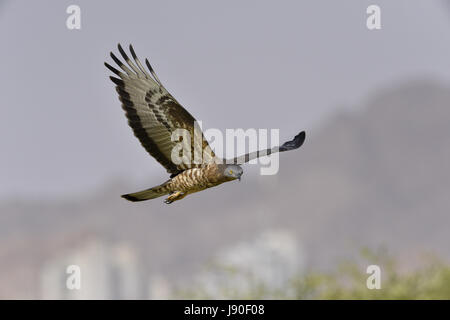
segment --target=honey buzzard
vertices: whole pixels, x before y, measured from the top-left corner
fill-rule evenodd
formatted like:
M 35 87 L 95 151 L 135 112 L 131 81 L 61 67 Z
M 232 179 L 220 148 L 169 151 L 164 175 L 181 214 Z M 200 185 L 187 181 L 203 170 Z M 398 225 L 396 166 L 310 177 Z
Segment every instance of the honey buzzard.
M 178 141 L 172 141 L 172 135 L 176 129 L 185 129 L 194 138 L 197 123 L 192 115 L 180 105 L 161 83 L 147 59 L 145 60 L 148 70 L 146 70 L 138 58 L 132 46 L 129 47 L 134 62 L 128 56 L 119 43 L 118 50 L 128 66 L 123 63 L 111 52 L 110 56 L 122 70 L 120 71 L 105 62 L 105 66 L 119 77 L 109 77 L 114 83 L 130 126 L 142 145 L 170 174 L 169 180 L 157 186 L 138 192 L 122 195 L 126 199 L 132 201 L 143 201 L 169 195 L 164 202 L 168 204 L 181 199 L 187 195 L 196 192 L 233 180 L 240 179 L 243 171 L 240 165 L 253 159 L 279 152 L 287 151 L 299 148 L 305 140 L 305 131 L 301 132 L 292 140 L 285 143 L 281 146 L 249 153 L 233 159 L 225 160 L 217 158 L 201 132 L 201 139 L 191 139 L 192 154 L 201 150 L 203 157 L 200 163 L 193 161 L 184 161 L 180 163 L 172 160 L 172 152 Z

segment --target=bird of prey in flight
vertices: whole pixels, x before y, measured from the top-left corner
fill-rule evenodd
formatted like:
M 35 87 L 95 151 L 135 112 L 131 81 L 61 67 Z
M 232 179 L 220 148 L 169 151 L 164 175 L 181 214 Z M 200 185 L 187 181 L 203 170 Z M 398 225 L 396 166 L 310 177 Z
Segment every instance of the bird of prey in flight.
M 203 155 L 202 162 L 186 161 L 180 163 L 172 160 L 172 151 L 178 142 L 172 140 L 172 133 L 178 129 L 183 129 L 190 133 L 190 137 L 194 137 L 196 122 L 193 116 L 177 102 L 175 98 L 165 89 L 147 59 L 145 60 L 148 70 L 146 70 L 138 58 L 132 46 L 129 47 L 134 62 L 128 56 L 119 43 L 118 49 L 126 64 L 121 61 L 111 52 L 110 56 L 121 69 L 120 71 L 105 62 L 105 66 L 119 77 L 109 77 L 114 83 L 130 126 L 142 145 L 150 155 L 156 159 L 170 174 L 169 180 L 157 186 L 138 192 L 122 195 L 125 199 L 132 201 L 142 201 L 152 199 L 166 195 L 165 203 L 170 203 L 183 199 L 186 195 L 219 185 L 223 183 L 241 178 L 243 170 L 240 165 L 253 159 L 279 152 L 287 151 L 299 148 L 305 140 L 305 131 L 301 132 L 292 140 L 285 143 L 281 146 L 249 153 L 233 159 L 225 160 L 217 158 L 201 132 L 201 139 L 195 139 L 191 142 L 192 154 L 200 150 Z

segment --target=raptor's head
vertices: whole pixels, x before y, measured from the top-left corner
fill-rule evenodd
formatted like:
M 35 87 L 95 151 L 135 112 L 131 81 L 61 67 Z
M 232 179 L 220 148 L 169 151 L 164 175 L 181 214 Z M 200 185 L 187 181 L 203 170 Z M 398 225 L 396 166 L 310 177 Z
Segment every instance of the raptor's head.
M 240 180 L 243 173 L 243 170 L 241 166 L 240 165 L 232 164 L 228 164 L 224 167 L 224 171 L 223 174 L 227 177 L 232 179 L 230 180 L 238 179 Z

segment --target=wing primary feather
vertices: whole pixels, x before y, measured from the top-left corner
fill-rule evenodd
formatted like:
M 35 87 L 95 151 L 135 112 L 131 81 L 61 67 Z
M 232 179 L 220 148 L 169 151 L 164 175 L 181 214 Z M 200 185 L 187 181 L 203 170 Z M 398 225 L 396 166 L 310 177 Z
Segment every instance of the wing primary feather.
M 119 42 L 118 47 L 119 51 L 123 58 L 135 73 L 138 75 L 140 74 L 140 72 L 136 66 L 133 63 L 125 52 Z
M 124 87 L 124 83 L 122 79 L 117 78 L 110 76 L 111 81 L 112 81 L 117 85 L 121 87 Z
M 145 69 L 138 58 L 136 54 L 132 45 L 130 43 L 129 48 L 133 58 L 135 61 L 140 70 L 145 74 L 147 78 L 151 79 L 151 77 L 150 75 Z
M 303 131 L 301 132 L 295 136 L 293 140 L 286 142 L 281 146 L 279 148 L 279 152 L 281 152 L 293 150 L 298 148 L 304 143 L 305 139 L 306 136 L 305 131 Z
M 145 60 L 147 66 L 150 71 L 150 72 L 156 81 L 157 82 L 162 86 L 162 84 L 154 71 L 147 58 Z
M 129 48 L 129 49 L 131 53 L 134 60 L 138 60 L 137 56 L 132 45 L 130 43 Z
M 297 149 L 302 146 L 305 140 L 306 133 L 303 131 L 295 136 L 293 140 L 285 142 L 282 146 L 278 146 L 271 148 L 263 150 L 259 150 L 254 152 L 248 153 L 244 155 L 230 159 L 225 160 L 227 163 L 242 164 L 250 161 L 254 159 L 270 155 L 279 152 L 283 152 Z
M 115 68 L 110 65 L 106 62 L 103 64 L 111 71 L 115 74 L 120 77 L 123 77 L 124 75 L 124 74 Z
M 110 53 L 111 58 L 115 61 L 116 64 L 122 68 L 129 76 L 133 76 L 133 72 L 124 64 L 111 52 Z

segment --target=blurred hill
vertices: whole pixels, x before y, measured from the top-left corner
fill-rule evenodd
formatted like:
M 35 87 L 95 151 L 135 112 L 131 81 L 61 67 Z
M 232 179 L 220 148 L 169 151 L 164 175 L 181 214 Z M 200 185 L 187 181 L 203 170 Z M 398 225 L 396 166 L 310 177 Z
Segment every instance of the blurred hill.
M 423 251 L 433 252 L 447 259 L 450 257 L 449 213 L 450 203 L 450 89 L 430 79 L 402 84 L 376 93 L 357 111 L 342 111 L 331 118 L 319 128 L 307 129 L 307 141 L 300 151 L 280 155 L 280 173 L 275 176 L 260 176 L 254 167 L 246 165 L 243 182 L 231 183 L 196 194 L 169 206 L 162 203 L 163 198 L 141 203 L 128 203 L 118 195 L 155 185 L 160 181 L 152 181 L 139 185 L 118 181 L 110 183 L 98 192 L 70 199 L 57 199 L 27 200 L 26 195 L 19 199 L 13 199 L 0 205 L 0 297 L 35 297 L 38 290 L 35 279 L 43 263 L 52 257 L 66 251 L 87 237 L 93 236 L 106 242 L 126 242 L 138 251 L 147 273 L 164 274 L 175 281 L 189 279 L 196 270 L 224 246 L 254 238 L 255 234 L 270 229 L 286 229 L 296 235 L 305 253 L 308 266 L 312 268 L 333 268 L 337 258 L 357 256 L 362 246 L 373 247 L 386 246 L 400 262 L 410 266 Z M 161 180 L 166 179 L 161 168 Z M 281 131 L 283 137 L 289 136 Z

